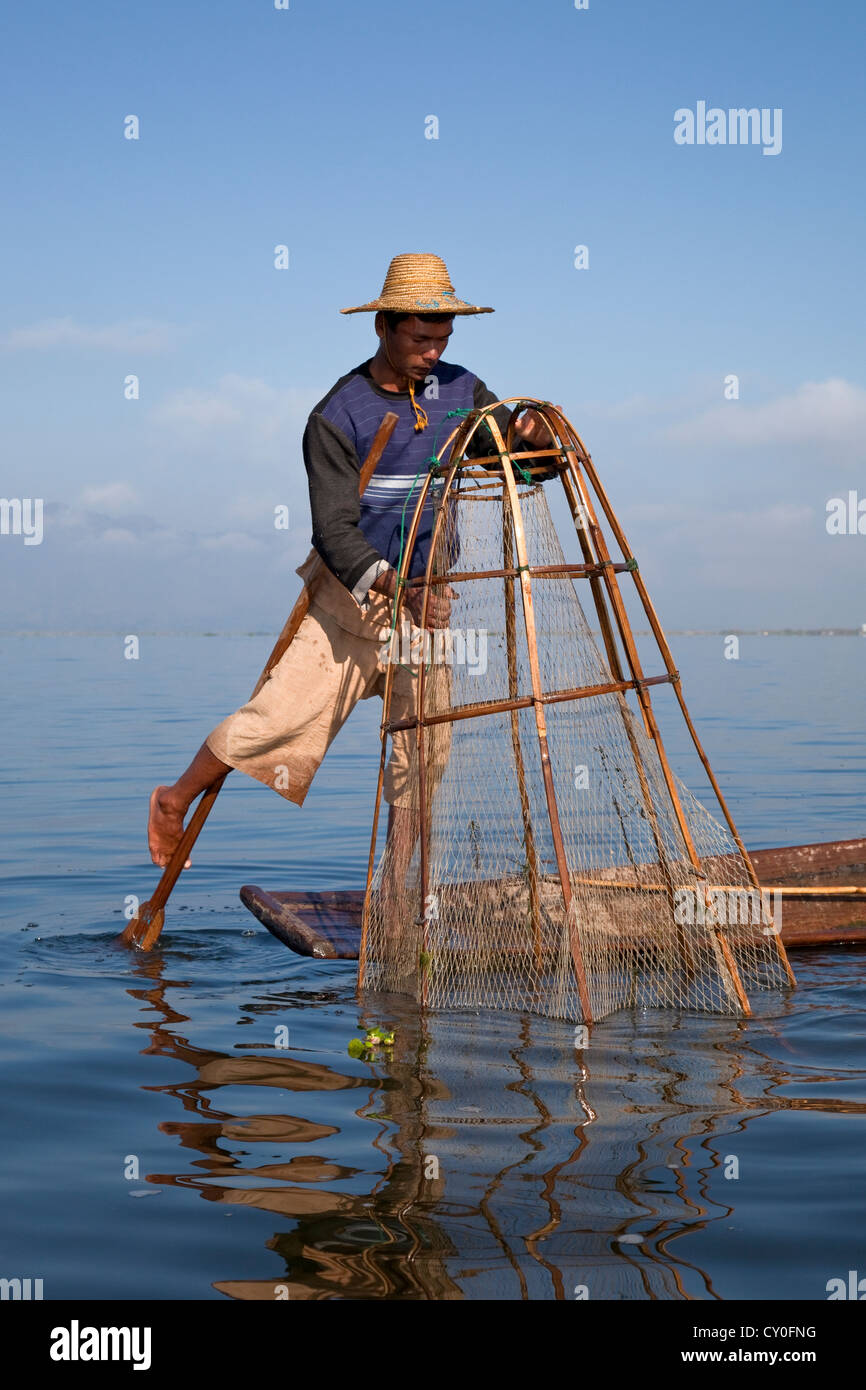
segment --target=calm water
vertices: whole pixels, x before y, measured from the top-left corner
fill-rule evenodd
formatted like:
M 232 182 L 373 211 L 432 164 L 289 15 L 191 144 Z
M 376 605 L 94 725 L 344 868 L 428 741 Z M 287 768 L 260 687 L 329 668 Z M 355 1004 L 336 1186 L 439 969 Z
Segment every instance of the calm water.
M 791 998 L 764 997 L 752 1021 L 626 1012 L 597 1025 L 581 1053 L 567 1024 L 503 1014 L 426 1016 L 404 1001 L 355 999 L 355 966 L 293 957 L 242 909 L 236 894 L 243 881 L 274 887 L 354 887 L 363 884 L 377 757 L 378 701 L 360 707 L 334 747 L 302 811 L 237 775 L 229 781 L 173 899 L 159 952 L 139 957 L 115 946 L 128 894 L 146 898 L 157 881 L 142 836 L 148 790 L 178 771 L 216 720 L 246 697 L 271 645 L 269 638 L 142 637 L 140 660 L 124 661 L 121 637 L 0 637 L 6 692 L 3 700 L 2 897 L 2 1276 L 43 1278 L 45 1298 L 570 1298 L 581 1285 L 592 1299 L 824 1299 L 827 1279 L 866 1269 L 866 951 L 801 952 L 792 959 L 801 987 Z M 743 637 L 739 662 L 723 660 L 721 637 L 672 639 L 692 711 L 747 842 L 752 848 L 864 834 L 866 640 Z M 348 1057 L 348 1041 L 373 1022 L 396 1026 L 393 1059 L 372 1065 Z M 700 795 L 703 786 L 664 696 L 658 704 L 673 764 Z M 288 1048 L 274 1046 L 279 1028 L 288 1028 Z

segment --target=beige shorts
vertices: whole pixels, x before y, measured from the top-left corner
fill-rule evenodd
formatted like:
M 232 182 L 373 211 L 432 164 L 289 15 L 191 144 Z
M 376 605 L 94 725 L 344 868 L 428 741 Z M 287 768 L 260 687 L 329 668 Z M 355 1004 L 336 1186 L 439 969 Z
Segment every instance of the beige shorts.
M 257 695 L 213 730 L 206 740 L 209 748 L 222 761 L 271 787 L 288 800 L 301 805 L 330 744 L 359 700 L 384 694 L 387 667 L 382 659 L 382 641 L 348 631 L 314 599 L 293 641 Z M 415 765 L 417 731 L 413 728 L 393 732 L 382 792 L 387 802 L 401 807 L 417 804 Z M 415 718 L 419 667 L 394 665 L 390 719 Z M 450 723 L 436 725 L 429 747 L 433 753 L 430 779 L 437 784 L 448 755 Z M 429 666 L 424 680 L 440 709 L 442 697 L 447 699 L 448 667 Z

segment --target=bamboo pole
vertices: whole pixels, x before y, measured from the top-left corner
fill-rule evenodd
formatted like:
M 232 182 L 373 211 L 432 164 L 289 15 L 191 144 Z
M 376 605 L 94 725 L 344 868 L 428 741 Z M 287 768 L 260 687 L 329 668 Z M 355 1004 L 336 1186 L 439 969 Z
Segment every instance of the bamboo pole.
M 582 699 L 637 688 L 634 680 L 625 679 L 620 682 L 609 682 L 592 686 L 572 688 L 564 691 L 542 692 L 537 696 L 533 695 L 513 699 L 473 703 L 455 706 L 445 712 L 426 716 L 427 724 L 454 721 L 532 707 L 537 701 L 543 704 L 554 704 Z M 411 718 L 389 721 L 387 727 L 389 732 L 401 729 L 416 727 L 416 719 Z M 670 683 L 670 677 L 666 674 L 645 678 L 644 685 Z M 479 573 L 479 578 L 486 578 L 485 574 Z
M 513 708 L 510 713 L 510 723 L 512 746 L 516 767 L 528 873 L 530 909 L 536 965 L 540 975 L 542 967 L 542 955 L 538 866 L 519 725 L 519 712 Z M 517 699 L 518 684 L 517 669 L 515 595 L 514 576 L 519 572 L 515 570 L 504 578 L 506 649 L 509 699 Z M 513 522 L 507 493 L 502 493 L 503 556 L 508 572 L 513 565 Z
M 584 525 L 584 518 L 579 500 L 575 493 L 572 478 L 567 470 L 561 476 L 563 487 L 585 562 L 584 568 L 595 571 L 590 576 L 590 587 L 611 672 L 617 681 L 623 681 L 623 674 L 618 650 L 616 645 L 608 609 L 604 599 L 604 593 L 601 580 L 602 570 L 594 561 Z
M 488 423 L 495 442 L 499 446 L 505 483 L 512 513 L 516 553 L 521 574 L 520 578 L 535 717 L 545 794 L 565 910 L 567 918 L 572 898 L 572 893 L 551 768 L 543 703 L 541 699 L 541 685 L 531 579 L 527 572 L 528 559 L 523 521 L 511 461 L 494 416 Z M 592 1022 L 592 1014 L 580 944 L 575 931 L 570 931 L 569 936 L 583 1018 L 586 1023 Z
M 604 580 L 636 691 L 646 730 L 655 743 L 663 775 L 686 850 L 698 878 L 706 884 L 701 864 L 685 819 L 646 688 L 649 681 L 644 677 L 611 560 L 589 496 L 582 484 L 578 459 L 574 448 L 563 445 L 562 454 L 573 477 L 577 493 L 585 505 L 593 543 L 604 569 Z M 533 409 L 544 418 L 555 437 L 578 440 L 582 454 L 586 452 L 565 417 L 548 402 L 535 401 L 528 398 L 517 398 L 514 402 L 517 411 L 526 408 Z M 722 973 L 727 975 L 743 1012 L 748 1015 L 751 1010 L 729 945 L 717 923 L 714 927 L 714 936 L 721 958 L 719 963 Z M 707 908 L 713 921 L 712 905 L 705 887 Z M 491 432 L 499 433 L 493 420 Z
M 564 416 L 554 409 L 553 412 L 579 449 L 584 470 L 601 505 L 618 545 L 631 571 L 635 586 L 672 683 L 682 713 L 699 758 L 706 772 L 718 803 L 744 862 L 749 877 L 754 886 L 760 886 L 758 877 L 701 743 L 687 707 L 678 673 L 664 633 L 625 536 L 582 440 Z M 781 939 L 775 933 L 774 937 L 780 961 L 790 984 L 795 987 L 796 981 Z M 609 582 L 616 584 L 615 578 Z M 605 549 L 605 558 L 609 558 Z
M 859 886 L 840 885 L 812 886 L 794 886 L 765 884 L 750 889 L 729 884 L 708 884 L 710 893 L 725 893 L 733 896 L 755 892 L 775 893 L 785 897 L 800 898 L 810 901 L 843 902 L 866 897 L 866 888 Z M 573 875 L 571 881 L 585 886 L 618 890 L 623 889 L 629 890 L 658 892 L 667 891 L 666 885 L 661 883 L 625 880 L 586 877 L 582 875 Z
M 690 832 L 657 724 L 625 607 L 612 566 L 607 564 L 604 571 L 604 580 L 648 731 L 655 745 L 663 776 L 686 851 L 697 877 L 704 885 L 706 906 L 723 965 L 722 973 L 727 974 L 742 1011 L 747 1016 L 751 1016 L 751 1009 L 729 943 L 715 919 L 702 865 Z M 605 540 L 597 519 L 588 491 L 583 487 L 577 455 L 573 447 L 564 449 L 578 492 L 586 507 L 596 551 L 603 563 L 610 560 Z M 552 412 L 567 431 L 568 423 L 557 411 Z
M 603 573 L 603 566 L 596 562 L 581 564 L 562 564 L 538 566 L 528 566 L 528 572 L 531 578 L 564 577 L 600 577 Z M 480 574 L 476 571 L 463 571 L 452 574 L 434 575 L 430 577 L 432 586 L 477 580 Z M 513 566 L 497 569 L 488 569 L 484 571 L 483 578 L 519 578 L 519 570 Z M 423 575 L 407 581 L 407 587 L 421 587 L 424 582 Z M 629 568 L 626 563 L 611 565 L 615 572 L 626 572 Z
M 622 670 L 601 579 L 604 573 L 599 554 L 594 553 L 586 523 L 589 517 L 581 492 L 575 490 L 575 484 L 568 469 L 564 443 L 561 435 L 548 420 L 548 425 L 562 450 L 567 469 L 560 475 L 587 571 L 591 569 L 590 586 L 612 674 L 622 679 Z M 631 724 L 630 713 L 623 690 L 616 693 L 624 729 L 635 766 L 672 915 L 675 916 L 675 886 L 642 756 Z M 677 939 L 689 972 L 694 974 L 694 956 L 682 927 L 677 926 Z M 622 834 L 631 858 L 631 852 L 623 825 Z M 625 564 L 613 568 L 627 569 Z
M 641 755 L 630 720 L 630 712 L 623 691 L 617 691 L 617 698 L 623 725 L 633 758 L 662 871 L 672 896 L 673 884 L 649 784 Z M 600 580 L 592 578 L 591 589 L 607 655 L 614 675 L 622 676 L 618 650 L 615 643 L 609 612 L 604 599 L 604 591 Z M 585 555 L 589 556 L 592 551 L 583 527 L 576 527 L 579 543 Z M 633 682 L 628 682 L 629 688 L 634 688 Z M 566 487 L 567 497 L 570 490 Z M 599 575 L 603 572 L 599 566 Z M 563 475 L 564 483 L 567 475 Z
M 420 879 L 422 913 L 421 924 L 424 955 L 429 957 L 429 837 L 432 802 L 428 803 L 425 731 L 433 721 L 425 719 L 426 662 L 422 660 L 419 667 L 417 702 L 417 758 L 418 768 Z M 459 467 L 460 452 L 455 447 L 452 451 L 449 469 L 441 496 L 438 500 L 439 508 L 433 526 L 425 571 L 420 628 L 426 633 L 431 586 L 430 581 L 436 560 L 440 536 L 447 513 L 448 495 Z M 429 958 L 421 972 L 421 1004 L 426 1007 L 429 991 Z

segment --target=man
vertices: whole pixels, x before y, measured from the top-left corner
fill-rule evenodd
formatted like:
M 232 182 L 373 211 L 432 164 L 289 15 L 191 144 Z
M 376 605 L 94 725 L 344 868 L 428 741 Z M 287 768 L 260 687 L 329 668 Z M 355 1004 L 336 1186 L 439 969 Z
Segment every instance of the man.
M 383 692 L 382 640 L 389 630 L 401 551 L 430 458 L 464 414 L 498 399 L 472 372 L 441 360 L 456 316 L 494 311 L 457 299 L 443 260 L 433 254 L 406 254 L 392 259 L 379 299 L 341 312 L 372 312 L 379 345 L 374 357 L 340 378 L 310 414 L 303 442 L 313 524 L 313 544 L 324 564 L 310 583 L 310 608 L 293 641 L 256 697 L 214 729 L 176 784 L 157 787 L 151 796 L 148 838 L 153 863 L 165 866 L 179 841 L 187 811 L 199 794 L 230 768 L 240 768 L 300 806 L 328 747 L 358 700 Z M 388 831 L 411 842 L 410 733 L 394 732 L 383 794 L 391 809 Z M 359 497 L 359 469 L 385 412 L 398 413 L 398 423 L 363 498 Z M 395 671 L 392 718 L 413 718 L 417 673 L 402 666 Z M 424 572 L 432 533 L 433 503 L 429 499 L 423 512 L 409 577 Z M 522 448 L 545 448 L 551 439 L 545 423 L 530 412 L 516 423 Z M 427 628 L 447 628 L 451 595 L 438 590 L 428 598 Z M 421 622 L 422 590 L 409 588 L 404 602 L 416 626 Z M 490 452 L 489 435 L 478 430 L 468 451 L 478 457 Z M 306 581 L 311 565 L 310 559 L 297 571 Z

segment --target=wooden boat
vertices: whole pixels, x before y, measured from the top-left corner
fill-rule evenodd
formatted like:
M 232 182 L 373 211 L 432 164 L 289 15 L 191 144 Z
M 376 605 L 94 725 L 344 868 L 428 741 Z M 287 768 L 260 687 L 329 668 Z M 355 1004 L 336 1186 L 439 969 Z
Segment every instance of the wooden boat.
M 753 851 L 751 858 L 763 887 L 782 889 L 782 941 L 787 949 L 831 945 L 866 944 L 866 838 Z M 364 890 L 343 890 L 270 892 L 252 884 L 240 889 L 241 901 L 277 938 L 297 954 L 320 959 L 358 959 Z

